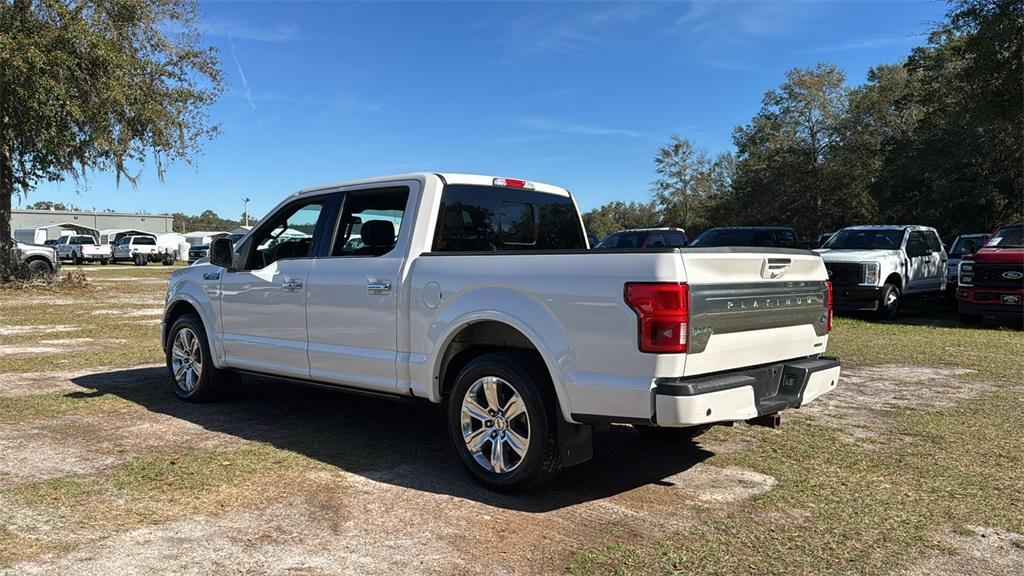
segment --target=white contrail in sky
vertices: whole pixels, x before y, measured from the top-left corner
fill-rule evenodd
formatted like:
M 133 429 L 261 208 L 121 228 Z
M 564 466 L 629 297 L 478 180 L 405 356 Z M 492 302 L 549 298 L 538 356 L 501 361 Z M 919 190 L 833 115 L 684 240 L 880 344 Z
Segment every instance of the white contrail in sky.
M 245 97 L 253 111 L 257 108 L 251 96 L 251 91 L 243 69 L 237 56 L 233 39 L 230 35 L 229 40 L 232 56 L 236 64 L 239 74 L 241 78 L 245 94 Z

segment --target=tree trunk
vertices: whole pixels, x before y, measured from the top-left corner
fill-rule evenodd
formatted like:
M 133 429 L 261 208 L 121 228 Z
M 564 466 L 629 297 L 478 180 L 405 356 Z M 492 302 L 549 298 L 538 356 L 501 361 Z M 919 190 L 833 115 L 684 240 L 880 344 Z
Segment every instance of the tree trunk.
M 14 251 L 14 246 L 11 240 L 11 215 L 13 192 L 13 168 L 8 141 L 0 142 L 0 284 L 12 280 L 18 266 Z M 2 89 L 0 89 L 0 97 L 2 97 Z

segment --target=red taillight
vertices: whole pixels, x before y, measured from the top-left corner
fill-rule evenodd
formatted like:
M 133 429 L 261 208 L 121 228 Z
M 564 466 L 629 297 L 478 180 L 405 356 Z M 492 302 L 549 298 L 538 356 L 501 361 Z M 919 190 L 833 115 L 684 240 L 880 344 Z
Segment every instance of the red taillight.
M 829 279 L 826 283 L 826 288 L 827 294 L 826 298 L 827 314 L 827 332 L 831 333 L 833 326 L 833 290 L 831 281 Z
M 525 180 L 506 178 L 494 178 L 493 183 L 494 186 L 517 188 L 532 189 L 534 188 L 533 184 Z
M 687 351 L 689 295 L 687 284 L 671 283 L 626 283 L 625 288 L 625 301 L 638 316 L 638 341 L 640 351 L 654 353 L 683 353 Z

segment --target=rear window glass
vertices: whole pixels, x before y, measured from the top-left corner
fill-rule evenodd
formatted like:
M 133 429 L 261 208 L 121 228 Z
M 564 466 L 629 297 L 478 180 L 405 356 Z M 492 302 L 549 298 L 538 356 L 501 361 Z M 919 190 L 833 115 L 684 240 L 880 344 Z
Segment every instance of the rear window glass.
M 649 232 L 619 232 L 611 235 L 604 239 L 596 248 L 601 249 L 624 248 L 638 248 L 643 246 Z
M 497 251 L 583 249 L 586 244 L 582 226 L 571 198 L 558 195 L 526 190 L 472 185 L 448 185 L 443 191 L 433 247 L 434 252 L 493 252 Z
M 536 229 L 533 204 L 526 202 L 509 201 L 501 200 L 500 205 L 499 224 L 501 241 L 505 245 L 523 245 L 534 246 L 536 242 Z
M 156 243 L 155 239 L 148 237 L 135 237 L 132 243 L 136 245 L 155 245 Z

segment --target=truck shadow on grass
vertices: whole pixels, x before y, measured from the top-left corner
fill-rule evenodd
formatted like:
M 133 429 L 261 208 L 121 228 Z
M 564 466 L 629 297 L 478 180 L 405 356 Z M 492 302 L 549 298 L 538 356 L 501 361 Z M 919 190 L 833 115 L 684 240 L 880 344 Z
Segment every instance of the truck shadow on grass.
M 268 379 L 243 378 L 242 383 L 225 391 L 215 403 L 191 404 L 178 400 L 170 388 L 164 367 L 131 369 L 97 373 L 74 378 L 72 382 L 91 391 L 68 393 L 71 398 L 89 398 L 111 394 L 139 405 L 152 412 L 177 418 L 209 430 L 291 451 L 374 481 L 412 489 L 464 498 L 500 508 L 529 512 L 544 512 L 619 494 L 645 485 L 666 483 L 665 479 L 691 468 L 714 454 L 690 443 L 664 445 L 652 443 L 630 428 L 621 425 L 594 429 L 594 460 L 565 470 L 551 485 L 529 494 L 512 496 L 498 494 L 482 488 L 468 477 L 452 448 L 438 407 L 424 402 L 398 402 L 306 387 Z

